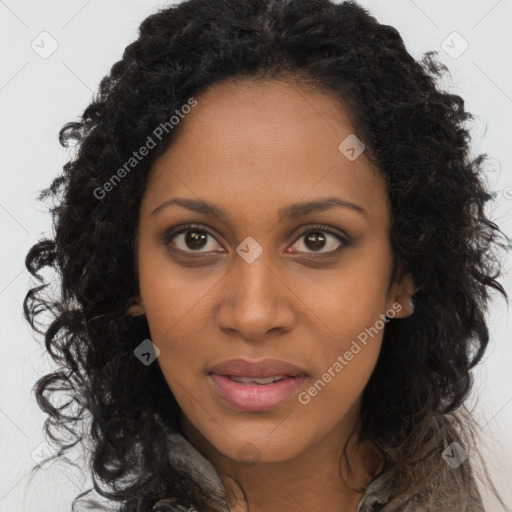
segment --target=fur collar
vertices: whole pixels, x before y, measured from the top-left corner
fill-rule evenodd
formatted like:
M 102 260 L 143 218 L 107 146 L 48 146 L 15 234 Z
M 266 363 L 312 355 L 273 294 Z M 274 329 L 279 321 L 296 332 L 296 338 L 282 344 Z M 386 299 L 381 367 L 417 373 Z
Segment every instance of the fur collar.
M 401 503 L 391 507 L 386 506 L 388 502 L 395 476 L 393 469 L 385 470 L 368 485 L 360 501 L 356 512 L 394 512 L 399 510 L 405 512 L 452 512 L 456 510 L 463 510 L 467 512 L 485 512 L 480 495 L 474 482 L 472 493 L 460 493 L 460 474 L 455 470 L 450 468 L 437 483 L 420 493 L 409 496 L 405 496 Z M 193 479 L 206 495 L 211 496 L 213 504 L 212 512 L 231 512 L 226 500 L 224 487 L 219 475 L 211 463 L 180 433 L 173 432 L 168 434 L 170 448 L 170 460 L 175 469 L 188 475 Z M 152 509 L 156 512 L 192 512 L 196 511 L 190 505 L 172 498 L 168 498 L 159 501 Z M 244 512 L 250 512 L 247 505 Z

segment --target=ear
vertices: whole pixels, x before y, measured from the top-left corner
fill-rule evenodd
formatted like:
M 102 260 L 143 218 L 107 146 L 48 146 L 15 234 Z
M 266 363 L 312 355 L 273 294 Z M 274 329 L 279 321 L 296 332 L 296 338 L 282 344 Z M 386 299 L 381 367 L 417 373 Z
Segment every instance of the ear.
M 140 296 L 135 296 L 137 297 L 133 297 L 130 301 L 130 305 L 127 311 L 127 313 L 133 316 L 140 316 L 145 314 L 145 310 Z
M 414 305 L 411 305 L 412 298 L 416 290 L 414 284 L 412 276 L 410 273 L 400 273 L 391 288 L 388 297 L 388 302 L 387 307 L 397 311 L 395 317 L 400 318 L 405 318 L 411 315 L 414 311 Z M 397 305 L 401 306 L 399 309 Z

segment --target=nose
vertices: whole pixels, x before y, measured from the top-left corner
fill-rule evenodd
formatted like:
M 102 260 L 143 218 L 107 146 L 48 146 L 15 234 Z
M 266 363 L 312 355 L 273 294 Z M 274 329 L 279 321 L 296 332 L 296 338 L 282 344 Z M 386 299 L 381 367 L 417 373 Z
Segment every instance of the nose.
M 283 278 L 269 264 L 264 252 L 258 259 L 249 264 L 240 257 L 225 278 L 224 289 L 220 305 L 217 312 L 217 324 L 219 328 L 232 335 L 236 333 L 242 338 L 252 341 L 260 341 L 266 339 L 271 331 L 280 332 L 287 332 L 292 328 L 296 318 L 293 299 L 294 295 Z

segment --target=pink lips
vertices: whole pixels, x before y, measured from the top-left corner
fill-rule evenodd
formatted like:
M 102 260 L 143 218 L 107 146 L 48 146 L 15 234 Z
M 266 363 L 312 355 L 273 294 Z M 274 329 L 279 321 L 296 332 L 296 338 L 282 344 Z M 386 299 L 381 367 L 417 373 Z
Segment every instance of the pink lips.
M 215 391 L 223 401 L 232 407 L 241 410 L 255 412 L 276 408 L 293 395 L 297 393 L 308 375 L 304 369 L 282 360 L 274 359 L 269 359 L 253 362 L 241 359 L 233 359 L 214 365 L 209 369 L 208 374 Z M 267 379 L 262 383 L 257 383 L 251 379 Z M 251 382 L 238 382 L 232 379 L 244 379 Z M 274 382 L 267 382 L 274 376 Z

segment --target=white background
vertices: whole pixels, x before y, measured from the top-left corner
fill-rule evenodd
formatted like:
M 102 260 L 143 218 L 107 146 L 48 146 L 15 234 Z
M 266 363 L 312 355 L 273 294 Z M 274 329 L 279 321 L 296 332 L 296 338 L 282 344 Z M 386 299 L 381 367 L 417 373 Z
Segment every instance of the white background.
M 1 145 L 0 229 L 1 233 L 0 292 L 0 333 L 2 354 L 0 364 L 0 512 L 69 512 L 72 499 L 86 483 L 79 473 L 57 462 L 35 476 L 29 486 L 28 472 L 35 465 L 30 453 L 43 441 L 42 427 L 45 417 L 37 406 L 31 389 L 37 379 L 49 370 L 50 363 L 39 341 L 35 341 L 29 328 L 22 320 L 22 301 L 29 286 L 28 274 L 24 269 L 24 258 L 29 248 L 49 230 L 50 219 L 36 199 L 38 191 L 47 186 L 71 156 L 58 144 L 58 131 L 67 121 L 75 121 L 89 102 L 101 79 L 121 56 L 125 46 L 135 39 L 140 22 L 157 8 L 166 6 L 165 2 L 125 0 L 24 2 L 20 0 L 0 1 L 0 39 L 2 48 L 0 65 Z M 440 59 L 449 66 L 452 77 L 444 87 L 463 96 L 468 110 L 476 116 L 472 131 L 475 153 L 489 153 L 488 180 L 491 188 L 498 192 L 496 205 L 490 215 L 511 237 L 512 170 L 512 68 L 510 54 L 512 46 L 512 0 L 460 0 L 448 2 L 441 0 L 366 0 L 361 2 L 379 21 L 393 25 L 399 30 L 410 52 L 417 58 L 426 50 L 438 50 Z M 507 504 L 512 507 L 512 397 L 510 319 L 504 300 L 497 298 L 491 306 L 489 315 L 492 343 L 483 363 L 476 371 L 473 398 L 482 427 L 480 444 L 495 481 Z M 58 42 L 58 49 L 44 60 L 30 46 L 44 30 Z M 440 45 L 455 30 L 470 46 L 459 57 L 451 58 Z M 510 257 L 506 262 L 503 284 L 511 294 Z M 463 40 L 451 35 L 447 41 L 453 48 L 452 53 L 462 49 Z M 490 512 L 499 509 L 485 497 Z

